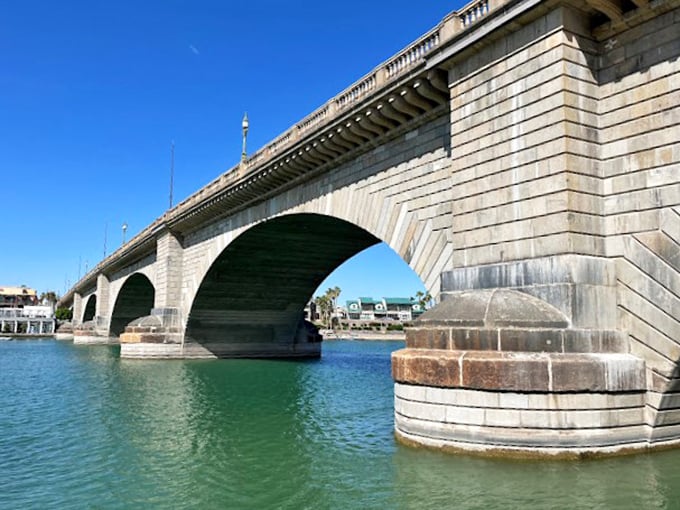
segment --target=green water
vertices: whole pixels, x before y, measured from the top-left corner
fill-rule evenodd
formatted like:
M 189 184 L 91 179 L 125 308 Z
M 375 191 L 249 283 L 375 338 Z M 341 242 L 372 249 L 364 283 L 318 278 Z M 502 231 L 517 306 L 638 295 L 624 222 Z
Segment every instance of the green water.
M 553 509 L 680 508 L 680 451 L 600 461 L 568 463 L 511 462 L 451 456 L 397 446 L 392 435 L 393 412 L 389 354 L 401 344 L 392 342 L 325 342 L 322 360 L 302 362 L 245 360 L 145 362 L 118 359 L 117 347 L 80 347 L 67 342 L 43 341 L 0 341 L 0 509 L 102 508 L 367 509 L 478 509 L 539 508 Z

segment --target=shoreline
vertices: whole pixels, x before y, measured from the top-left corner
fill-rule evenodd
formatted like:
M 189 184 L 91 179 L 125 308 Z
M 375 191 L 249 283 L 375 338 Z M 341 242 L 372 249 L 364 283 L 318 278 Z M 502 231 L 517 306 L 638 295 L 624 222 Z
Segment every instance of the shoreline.
M 405 341 L 405 333 L 397 331 L 384 332 L 346 331 L 331 332 L 325 331 L 322 335 L 324 341 L 343 340 L 370 341 Z M 0 335 L 0 341 L 24 340 L 37 339 L 56 339 L 55 334 L 45 334 L 41 335 L 35 334 L 24 334 Z
M 343 330 L 338 332 L 325 330 L 322 334 L 324 341 L 343 340 L 372 341 L 379 341 L 383 340 L 388 341 L 405 341 L 405 333 L 398 331 L 383 332 L 351 331 Z
M 0 340 L 8 341 L 13 340 L 39 339 L 54 338 L 56 336 L 52 333 L 53 334 L 0 334 Z

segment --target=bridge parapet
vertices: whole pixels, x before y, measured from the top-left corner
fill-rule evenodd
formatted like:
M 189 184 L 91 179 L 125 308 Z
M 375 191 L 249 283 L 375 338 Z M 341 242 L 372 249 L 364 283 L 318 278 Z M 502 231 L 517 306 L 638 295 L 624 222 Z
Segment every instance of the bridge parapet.
M 458 15 L 458 17 L 462 25 L 466 27 L 471 25 L 489 13 L 489 9 L 494 7 L 494 2 L 490 2 L 489 0 L 478 0 L 478 1 L 470 3 L 463 8 Z
M 255 174 L 280 155 L 295 147 L 303 138 L 321 130 L 340 118 L 353 114 L 353 110 L 407 76 L 416 69 L 423 70 L 427 55 L 469 28 L 492 10 L 512 2 L 507 0 L 503 1 L 475 0 L 458 12 L 454 11 L 442 20 L 438 25 L 382 64 L 358 80 L 273 140 L 247 158 L 245 162 L 235 165 L 206 186 L 180 203 L 170 212 L 171 220 L 179 216 L 194 204 L 206 200 L 217 192 L 242 181 Z M 313 151 L 317 150 L 315 144 L 301 152 L 293 153 L 287 163 Z M 424 93 L 427 100 L 437 93 L 423 85 L 419 92 Z M 387 124 L 404 115 L 403 111 L 393 112 Z M 437 80 L 437 87 L 441 89 L 445 86 L 435 75 L 427 78 Z M 374 112 L 374 118 L 379 117 L 378 113 Z M 316 153 L 317 161 L 322 158 Z M 382 129 L 386 125 L 383 118 Z M 405 109 L 410 110 L 407 104 Z

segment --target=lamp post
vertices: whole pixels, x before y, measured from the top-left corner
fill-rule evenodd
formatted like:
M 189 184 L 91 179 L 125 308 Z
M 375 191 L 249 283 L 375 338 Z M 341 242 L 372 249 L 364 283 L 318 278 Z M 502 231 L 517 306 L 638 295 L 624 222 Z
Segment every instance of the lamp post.
M 249 120 L 248 122 L 247 111 L 244 115 L 242 122 L 242 131 L 243 135 L 242 146 L 241 163 L 245 163 L 247 155 L 246 146 L 247 135 L 249 126 Z
M 126 233 L 128 226 L 126 222 L 124 222 L 122 226 L 122 244 L 124 245 L 126 241 Z

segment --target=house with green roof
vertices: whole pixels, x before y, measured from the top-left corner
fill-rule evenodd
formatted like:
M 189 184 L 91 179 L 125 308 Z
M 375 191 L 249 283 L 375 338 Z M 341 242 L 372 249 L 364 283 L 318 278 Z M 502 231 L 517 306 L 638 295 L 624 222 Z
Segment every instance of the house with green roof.
M 384 320 L 409 321 L 414 319 L 424 312 L 420 305 L 409 298 L 399 297 L 384 297 L 379 299 L 375 299 L 371 297 L 359 297 L 358 299 L 346 301 L 348 318 L 352 320 L 366 320 L 379 321 Z

